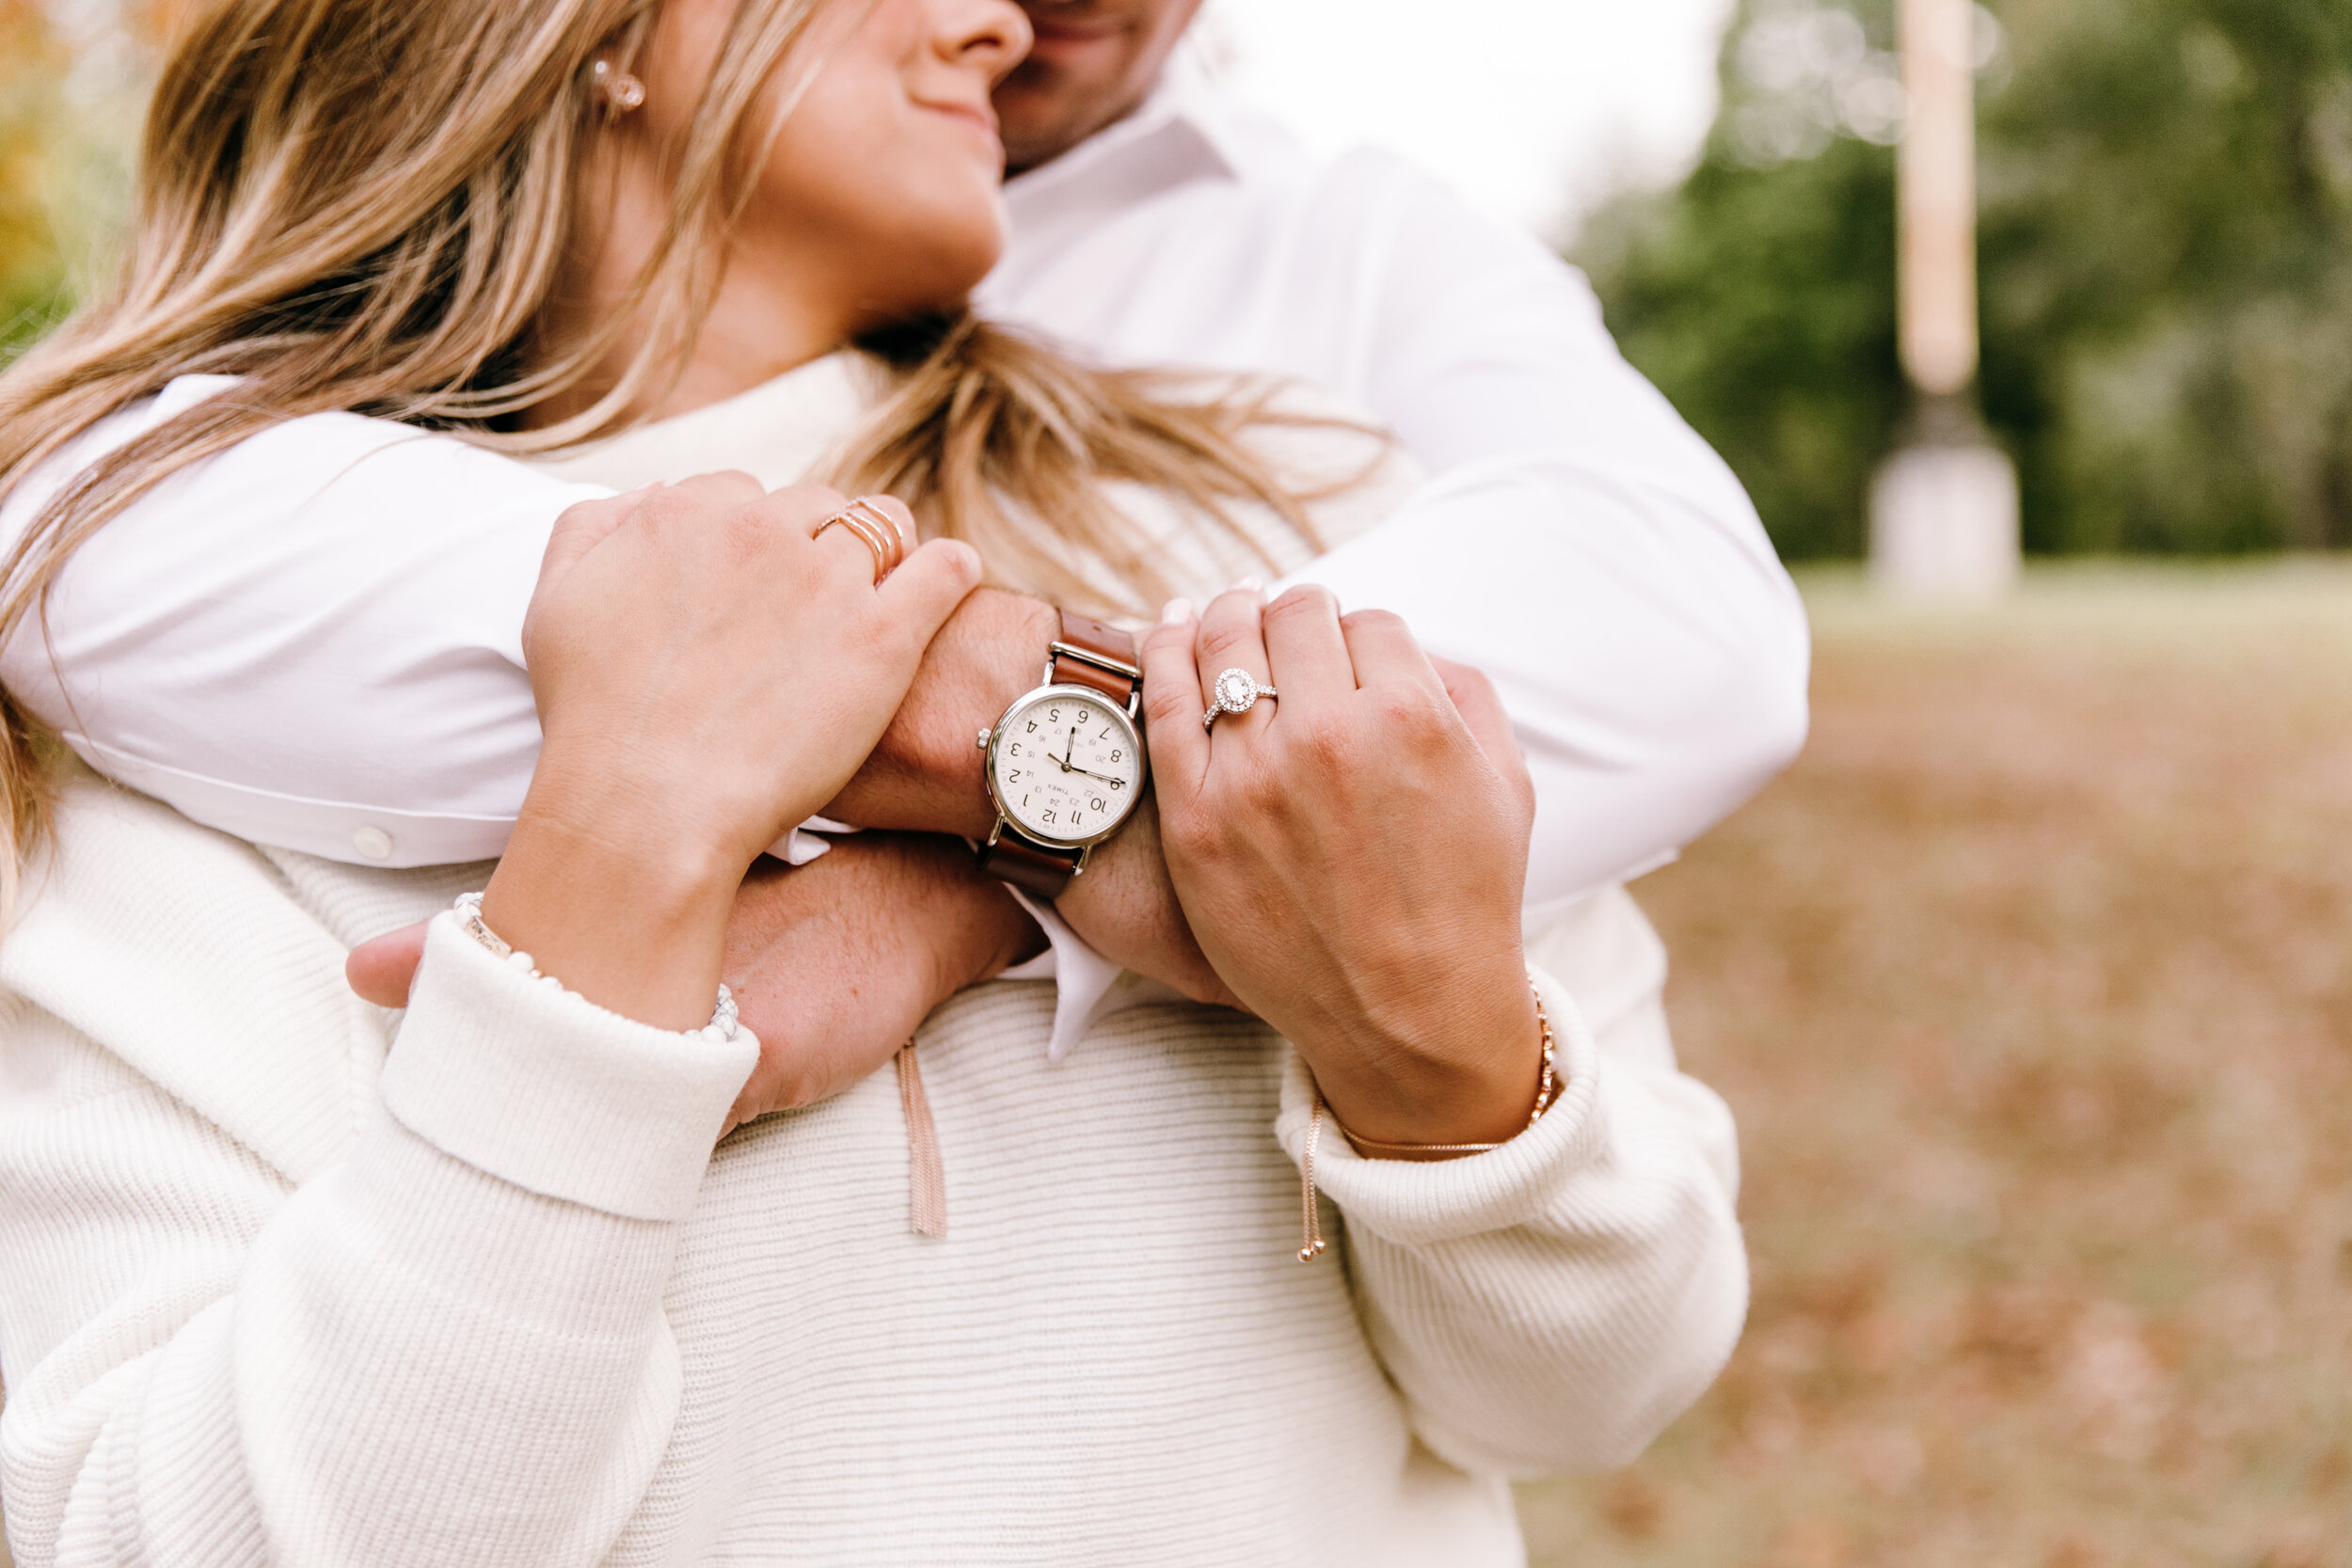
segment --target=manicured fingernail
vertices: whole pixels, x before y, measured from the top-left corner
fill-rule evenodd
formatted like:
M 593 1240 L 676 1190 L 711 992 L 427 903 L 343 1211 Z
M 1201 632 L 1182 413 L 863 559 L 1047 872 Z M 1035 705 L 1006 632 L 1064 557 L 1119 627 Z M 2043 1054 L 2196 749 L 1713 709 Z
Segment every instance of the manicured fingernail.
M 1166 602 L 1160 616 L 1162 625 L 1178 625 L 1190 621 L 1193 616 L 1193 607 L 1189 598 L 1178 597 Z
M 1250 593 L 1262 593 L 1264 587 L 1264 583 L 1262 578 L 1253 575 L 1241 578 L 1233 585 L 1236 590 Z

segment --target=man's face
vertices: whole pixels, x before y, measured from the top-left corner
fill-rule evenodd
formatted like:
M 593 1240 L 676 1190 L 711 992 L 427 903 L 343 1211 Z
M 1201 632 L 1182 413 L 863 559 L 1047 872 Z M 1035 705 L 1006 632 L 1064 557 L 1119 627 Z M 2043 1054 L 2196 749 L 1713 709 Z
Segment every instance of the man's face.
M 1133 110 L 1150 91 L 1167 59 L 1200 8 L 1202 0 L 1019 0 L 1035 29 L 1035 44 L 1026 59 L 997 87 L 993 95 L 1010 171 L 1016 173 L 1047 162 Z

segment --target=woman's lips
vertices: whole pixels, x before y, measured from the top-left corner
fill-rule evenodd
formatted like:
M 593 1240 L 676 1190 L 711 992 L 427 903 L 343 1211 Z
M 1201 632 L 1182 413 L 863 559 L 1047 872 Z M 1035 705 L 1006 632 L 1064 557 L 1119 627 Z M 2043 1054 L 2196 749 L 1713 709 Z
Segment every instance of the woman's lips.
M 992 108 L 978 107 L 960 103 L 935 103 L 917 100 L 917 104 L 921 109 L 939 115 L 951 121 L 977 144 L 983 145 L 987 154 L 1001 166 L 1004 153 L 998 121 Z
M 992 108 L 983 108 L 962 103 L 922 103 L 922 107 L 964 122 L 993 137 L 999 135 L 999 126 L 997 119 Z

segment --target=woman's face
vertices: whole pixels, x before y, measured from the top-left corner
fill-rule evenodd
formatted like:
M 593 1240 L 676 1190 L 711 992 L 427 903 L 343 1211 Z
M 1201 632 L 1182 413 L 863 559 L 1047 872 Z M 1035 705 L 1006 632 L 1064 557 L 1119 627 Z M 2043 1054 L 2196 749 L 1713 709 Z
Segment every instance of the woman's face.
M 803 44 L 767 85 L 766 124 L 797 82 L 806 82 L 771 150 L 738 232 L 734 263 L 789 276 L 792 288 L 832 296 L 853 330 L 960 303 L 993 265 L 1004 244 L 1000 192 L 1005 159 L 990 92 L 1030 47 L 1031 28 L 1013 0 L 833 0 Z M 645 67 L 647 130 L 682 135 L 732 13 L 734 0 L 673 0 L 658 27 Z

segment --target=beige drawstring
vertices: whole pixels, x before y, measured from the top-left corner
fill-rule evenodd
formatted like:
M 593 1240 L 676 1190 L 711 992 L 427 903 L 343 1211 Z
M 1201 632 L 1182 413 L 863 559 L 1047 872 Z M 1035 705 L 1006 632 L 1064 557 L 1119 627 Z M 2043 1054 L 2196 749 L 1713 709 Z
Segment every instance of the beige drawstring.
M 946 1233 L 944 1165 L 935 1124 L 920 1077 L 914 1039 L 910 1038 L 897 1053 L 896 1064 L 909 1147 L 910 1227 L 914 1233 L 943 1239 Z
M 1313 1107 L 1301 1166 L 1302 1207 L 1302 1246 L 1296 1255 L 1300 1262 L 1311 1262 L 1327 1249 L 1320 1233 L 1317 1194 L 1314 1182 L 1314 1157 L 1321 1132 L 1324 1106 L 1318 1085 L 1313 1090 Z

